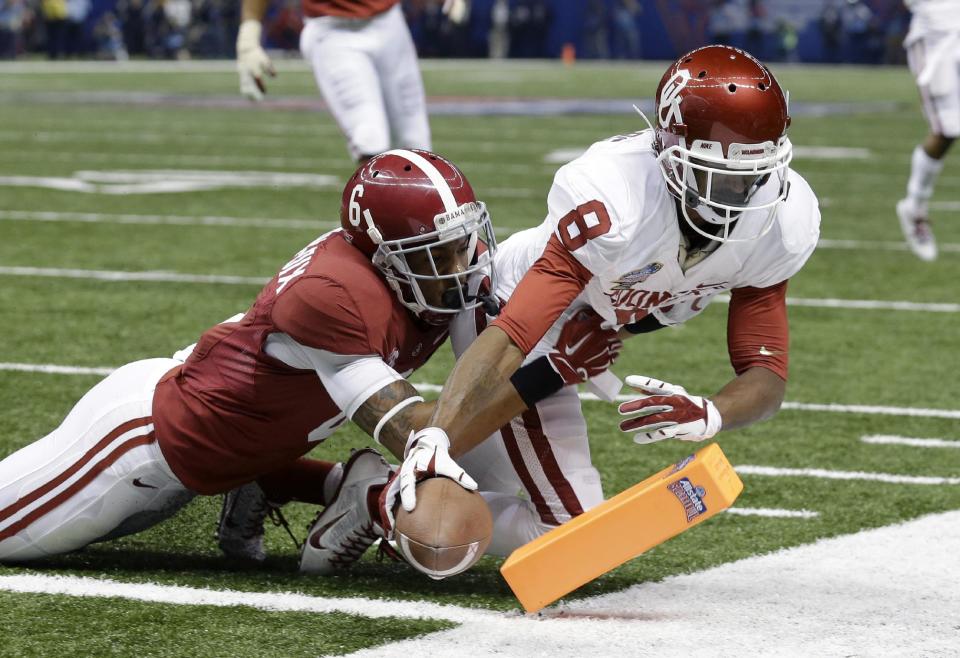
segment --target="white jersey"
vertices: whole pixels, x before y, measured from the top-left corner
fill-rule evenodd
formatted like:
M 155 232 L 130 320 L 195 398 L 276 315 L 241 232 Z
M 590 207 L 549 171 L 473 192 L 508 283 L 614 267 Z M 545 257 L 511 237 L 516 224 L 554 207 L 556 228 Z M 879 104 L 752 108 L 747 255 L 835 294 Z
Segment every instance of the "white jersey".
M 571 307 L 590 305 L 613 326 L 626 325 L 652 313 L 662 325 L 678 325 L 700 313 L 714 296 L 737 287 L 770 287 L 792 277 L 809 258 L 818 240 L 820 215 L 817 199 L 805 180 L 795 172 L 789 172 L 790 192 L 778 209 L 772 230 L 757 240 L 721 244 L 711 255 L 685 270 L 681 266 L 681 218 L 660 172 L 652 144 L 652 130 L 616 138 L 594 144 L 584 155 L 559 169 L 548 197 L 548 216 L 540 226 L 514 235 L 500 245 L 496 258 L 499 297 L 507 299 L 554 234 L 569 247 L 582 243 L 570 252 L 594 276 Z M 745 212 L 731 233 L 732 238 L 759 233 L 768 218 L 767 211 Z M 609 216 L 609 230 L 585 240 L 583 233 L 599 232 L 606 220 L 590 209 Z M 566 220 L 577 207 L 587 210 L 581 223 Z M 758 197 L 777 194 L 773 180 L 757 192 Z
M 927 34 L 937 32 L 960 32 L 960 0 L 905 0 L 905 4 L 912 13 L 912 19 L 904 45 L 908 45 Z

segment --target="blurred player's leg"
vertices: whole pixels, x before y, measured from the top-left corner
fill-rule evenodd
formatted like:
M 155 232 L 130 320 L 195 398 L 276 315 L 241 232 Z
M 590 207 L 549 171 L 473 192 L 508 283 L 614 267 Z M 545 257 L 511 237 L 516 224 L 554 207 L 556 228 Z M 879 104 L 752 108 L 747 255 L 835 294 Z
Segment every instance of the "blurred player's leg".
M 193 497 L 168 468 L 156 440 L 152 416 L 153 391 L 160 378 L 179 362 L 171 359 L 153 359 L 127 364 L 103 380 L 81 399 L 57 429 L 0 462 L 0 561 L 29 560 L 76 550 L 92 542 L 115 538 L 145 529 L 172 515 Z
M 908 63 L 916 78 L 925 114 L 930 126 L 930 132 L 923 144 L 916 146 L 911 156 L 911 172 L 907 187 L 907 196 L 897 204 L 897 214 L 906 240 L 914 253 L 923 260 L 932 261 L 937 257 L 936 243 L 928 217 L 928 205 L 943 167 L 942 159 L 956 137 L 960 135 L 960 57 L 956 53 L 958 41 L 946 35 L 928 35 L 915 41 L 907 47 Z
M 394 145 L 403 148 L 415 148 L 431 150 L 431 138 L 426 106 L 425 93 L 414 44 L 399 4 L 375 18 L 376 30 L 380 35 L 381 45 L 376 62 Z
M 488 550 L 490 554 L 505 556 L 520 546 L 602 502 L 603 498 L 599 474 L 591 462 L 585 422 L 581 410 L 576 387 L 567 387 L 523 414 L 479 446 L 462 457 L 459 462 L 478 483 L 494 517 L 494 537 Z
M 377 72 L 371 56 L 378 46 L 373 35 L 369 29 L 357 29 L 357 25 L 370 22 L 330 17 L 307 19 L 300 40 L 301 52 L 311 67 L 319 89 L 333 116 L 346 137 L 348 150 L 354 160 L 361 160 L 390 149 L 390 130 Z

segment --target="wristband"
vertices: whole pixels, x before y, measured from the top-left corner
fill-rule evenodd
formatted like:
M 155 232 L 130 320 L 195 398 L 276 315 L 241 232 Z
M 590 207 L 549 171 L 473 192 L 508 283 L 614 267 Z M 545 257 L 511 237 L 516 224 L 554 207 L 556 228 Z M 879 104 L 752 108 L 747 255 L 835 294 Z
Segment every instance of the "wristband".
M 537 403 L 562 389 L 565 384 L 563 379 L 557 371 L 550 365 L 548 356 L 542 356 L 516 370 L 509 379 L 529 409 L 534 407 Z

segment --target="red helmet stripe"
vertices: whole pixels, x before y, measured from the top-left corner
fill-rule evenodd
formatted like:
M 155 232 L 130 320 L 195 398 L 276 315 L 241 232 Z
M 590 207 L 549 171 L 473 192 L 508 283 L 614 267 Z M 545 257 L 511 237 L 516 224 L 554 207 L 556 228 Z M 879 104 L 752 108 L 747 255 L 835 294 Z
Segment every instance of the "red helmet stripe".
M 459 206 L 448 184 L 443 176 L 436 167 L 425 158 L 414 152 L 403 149 L 396 149 L 387 152 L 383 155 L 394 155 L 406 159 L 415 165 L 424 172 L 433 184 L 437 191 L 443 203 L 446 212 L 451 212 L 457 209 Z

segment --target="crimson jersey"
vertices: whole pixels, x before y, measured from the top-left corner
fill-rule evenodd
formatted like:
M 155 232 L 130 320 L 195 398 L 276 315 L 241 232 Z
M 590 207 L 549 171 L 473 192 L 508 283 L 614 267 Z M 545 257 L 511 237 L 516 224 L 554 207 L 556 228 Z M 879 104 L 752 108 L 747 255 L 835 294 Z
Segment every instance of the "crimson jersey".
M 268 338 L 279 336 L 322 354 L 378 357 L 399 373 L 408 373 L 424 364 L 446 337 L 448 328 L 424 325 L 404 308 L 371 262 L 345 240 L 339 229 L 313 241 L 283 268 L 262 290 L 251 309 L 239 321 L 220 324 L 205 332 L 181 368 L 174 370 L 156 387 L 153 410 L 157 438 L 169 466 L 184 485 L 197 493 L 209 495 L 226 491 L 286 464 L 306 453 L 347 418 L 335 401 L 336 391 L 327 391 L 315 370 L 292 367 L 267 352 Z
M 398 0 L 301 0 L 305 17 L 331 16 L 362 19 L 369 18 L 382 13 L 397 4 Z

